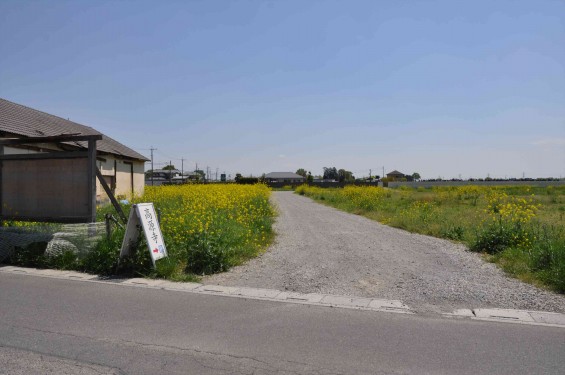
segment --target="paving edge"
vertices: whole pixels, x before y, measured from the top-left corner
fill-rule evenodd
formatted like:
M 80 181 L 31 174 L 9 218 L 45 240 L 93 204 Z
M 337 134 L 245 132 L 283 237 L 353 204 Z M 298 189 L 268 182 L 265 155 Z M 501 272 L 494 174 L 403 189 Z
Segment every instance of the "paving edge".
M 478 308 L 474 309 L 458 309 L 451 313 L 441 314 L 444 316 L 456 318 L 467 318 L 473 320 L 512 323 L 516 324 L 535 325 L 565 328 L 565 314 L 550 312 L 523 310 L 493 308 Z
M 165 280 L 160 280 L 140 278 L 104 278 L 94 275 L 72 271 L 64 271 L 48 269 L 39 269 L 8 266 L 0 266 L 0 273 L 27 275 L 50 278 L 136 287 L 219 296 L 319 306 L 405 314 L 416 314 L 413 310 L 399 300 L 374 299 L 357 297 L 309 293 L 301 293 L 268 289 L 241 287 L 233 287 L 186 282 L 173 282 Z M 565 328 L 565 314 L 539 311 L 519 310 L 492 308 L 477 308 L 475 309 L 458 309 L 451 313 L 445 313 L 440 315 L 451 318 L 460 318 L 474 320 Z
M 140 278 L 102 278 L 98 276 L 74 271 L 64 271 L 48 269 L 39 269 L 8 266 L 0 266 L 0 273 L 26 275 L 67 280 L 128 286 L 182 292 L 238 298 L 320 306 L 329 307 L 406 314 L 415 314 L 408 306 L 398 300 L 375 299 L 312 293 L 301 293 L 268 289 L 241 287 L 233 287 L 186 282 L 174 282 L 170 281 Z

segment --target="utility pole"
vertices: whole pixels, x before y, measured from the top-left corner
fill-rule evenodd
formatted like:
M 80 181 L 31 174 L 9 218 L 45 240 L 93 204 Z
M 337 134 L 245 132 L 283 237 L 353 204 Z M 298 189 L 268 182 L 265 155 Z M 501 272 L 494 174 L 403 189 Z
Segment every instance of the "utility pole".
M 154 166 L 153 151 L 158 149 L 154 148 L 151 146 L 150 150 L 151 152 L 151 184 L 153 187 L 154 181 L 153 177 L 154 175 Z
M 181 158 L 181 177 L 183 180 L 184 183 L 184 160 L 185 159 Z
M 369 173 L 369 181 L 372 181 L 372 171 L 370 168 Z
M 170 159 L 169 166 L 169 181 L 171 184 L 172 180 L 172 162 Z
M 215 179 L 216 183 L 218 180 L 218 174 L 219 168 L 216 168 L 216 172 Z

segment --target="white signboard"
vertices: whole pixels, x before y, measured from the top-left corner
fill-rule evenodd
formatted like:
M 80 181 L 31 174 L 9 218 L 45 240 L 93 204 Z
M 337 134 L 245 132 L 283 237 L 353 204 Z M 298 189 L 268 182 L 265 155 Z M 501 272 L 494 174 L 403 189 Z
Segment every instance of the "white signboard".
M 144 233 L 154 266 L 156 261 L 167 256 L 167 252 L 156 214 L 152 203 L 141 203 L 132 206 L 129 217 L 125 235 L 122 244 L 120 255 L 122 257 L 130 254 L 130 250 L 131 244 L 136 242 L 138 234 L 138 227 L 142 227 Z

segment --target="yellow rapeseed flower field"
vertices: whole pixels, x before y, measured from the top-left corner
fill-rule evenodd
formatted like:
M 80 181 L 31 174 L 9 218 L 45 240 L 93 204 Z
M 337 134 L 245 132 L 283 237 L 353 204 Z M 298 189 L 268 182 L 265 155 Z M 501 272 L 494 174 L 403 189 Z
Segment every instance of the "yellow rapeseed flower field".
M 170 186 L 146 187 L 144 195 L 135 199 L 136 202 L 152 202 L 161 213 L 160 223 L 167 248 L 170 255 L 187 264 L 187 272 L 208 273 L 224 270 L 249 258 L 256 255 L 269 244 L 272 237 L 272 223 L 274 212 L 269 202 L 270 190 L 266 185 L 209 184 L 203 185 L 188 184 Z

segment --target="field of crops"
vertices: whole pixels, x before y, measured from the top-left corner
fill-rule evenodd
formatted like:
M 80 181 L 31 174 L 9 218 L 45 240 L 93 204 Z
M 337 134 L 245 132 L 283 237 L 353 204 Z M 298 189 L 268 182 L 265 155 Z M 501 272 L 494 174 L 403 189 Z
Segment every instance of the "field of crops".
M 206 274 L 226 270 L 256 255 L 270 243 L 272 235 L 272 222 L 274 213 L 269 203 L 270 189 L 263 185 L 235 185 L 186 185 L 147 187 L 144 196 L 135 200 L 141 202 L 153 202 L 155 206 L 161 210 L 161 226 L 171 260 L 171 267 L 178 267 L 177 273 Z
M 81 245 L 76 243 L 78 251 L 65 251 L 54 255 L 45 253 L 46 242 L 31 245 L 14 252 L 7 262 L 17 265 L 79 270 L 99 274 L 122 274 L 163 277 L 175 280 L 194 280 L 200 275 L 223 271 L 248 259 L 257 255 L 269 245 L 273 238 L 272 227 L 274 212 L 269 203 L 270 189 L 263 185 L 222 185 L 183 185 L 146 187 L 144 196 L 135 198 L 132 203 L 143 202 L 152 202 L 161 215 L 161 228 L 169 257 L 157 261 L 157 269 L 153 269 L 151 260 L 143 236 L 133 256 L 118 262 L 119 253 L 125 229 L 115 226 L 110 239 L 103 238 L 88 252 L 81 251 Z M 20 226 L 32 231 L 36 228 L 46 234 L 58 231 L 58 225 L 43 225 L 35 223 L 6 223 L 6 225 Z M 98 209 L 98 217 L 101 222 L 105 213 L 116 213 L 111 205 Z M 122 207 L 127 216 L 132 204 L 127 204 Z
M 365 216 L 385 224 L 415 232 L 467 243 L 471 250 L 483 253 L 488 259 L 497 263 L 511 274 L 525 281 L 549 287 L 563 293 L 565 289 L 565 187 L 554 187 L 538 188 L 525 186 L 517 187 L 483 187 L 475 186 L 423 188 L 415 189 L 405 187 L 396 189 L 351 186 L 340 189 L 323 189 L 315 187 L 300 186 L 296 192 L 340 209 Z

